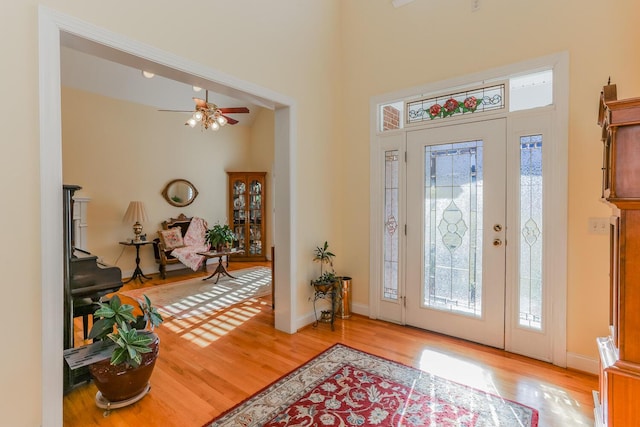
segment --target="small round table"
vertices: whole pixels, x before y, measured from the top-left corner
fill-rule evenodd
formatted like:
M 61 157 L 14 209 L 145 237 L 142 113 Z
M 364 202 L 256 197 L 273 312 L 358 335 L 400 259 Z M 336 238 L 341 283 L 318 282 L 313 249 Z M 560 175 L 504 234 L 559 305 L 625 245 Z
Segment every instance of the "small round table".
M 143 284 L 143 278 L 147 279 L 151 279 L 151 277 L 145 276 L 142 271 L 140 267 L 140 259 L 139 252 L 140 246 L 154 243 L 151 241 L 142 240 L 140 241 L 124 241 L 118 242 L 122 245 L 127 246 L 135 246 L 136 250 L 136 267 L 130 279 L 122 283 L 126 284 L 130 282 L 137 278 Z
M 227 257 L 227 266 L 228 264 L 228 257 L 231 255 L 244 253 L 244 250 L 235 248 L 230 249 L 216 250 L 212 250 L 205 252 L 199 252 L 196 254 L 203 256 L 207 259 L 219 257 L 218 264 L 214 272 L 210 275 L 202 280 L 206 280 L 211 278 L 217 275 L 216 279 L 214 283 L 217 284 L 219 279 L 221 275 L 227 276 L 231 278 L 236 278 L 229 273 L 224 266 L 222 258 L 225 256 Z

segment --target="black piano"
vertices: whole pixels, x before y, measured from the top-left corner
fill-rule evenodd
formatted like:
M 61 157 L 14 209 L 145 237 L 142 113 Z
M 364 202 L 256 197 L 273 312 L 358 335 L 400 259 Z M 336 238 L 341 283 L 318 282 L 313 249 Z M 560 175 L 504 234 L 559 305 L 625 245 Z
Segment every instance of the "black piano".
M 84 250 L 74 247 L 70 262 L 70 294 L 73 299 L 84 298 L 90 298 L 96 301 L 103 296 L 116 291 L 122 287 L 122 277 L 120 268 L 102 263 L 98 260 L 98 257 Z
M 75 185 L 63 185 L 64 259 L 64 349 L 74 348 L 74 317 L 87 312 L 92 312 L 96 302 L 105 295 L 118 291 L 123 286 L 121 270 L 115 266 L 109 266 L 98 261 L 98 257 L 84 250 L 74 247 L 73 224 L 73 194 L 82 187 Z M 90 379 L 87 369 L 70 370 L 64 360 L 64 393 L 68 392 L 76 385 Z M 83 312 L 79 310 L 88 310 Z

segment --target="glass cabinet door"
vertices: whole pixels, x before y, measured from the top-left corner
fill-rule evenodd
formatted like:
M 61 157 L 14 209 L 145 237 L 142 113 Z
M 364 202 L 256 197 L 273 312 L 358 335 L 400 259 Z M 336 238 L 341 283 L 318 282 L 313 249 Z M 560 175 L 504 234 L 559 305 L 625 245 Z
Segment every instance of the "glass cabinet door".
M 258 254 L 262 254 L 262 183 L 258 180 L 255 179 L 250 182 L 249 189 L 249 254 L 253 255 Z
M 239 261 L 245 260 L 250 261 L 266 260 L 265 243 L 265 184 L 266 172 L 228 172 L 229 178 L 229 210 L 236 239 L 233 246 L 245 252 L 240 255 L 234 255 L 231 259 Z
M 234 179 L 231 186 L 233 198 L 232 196 L 233 227 L 236 241 L 233 246 L 246 251 L 245 243 L 246 227 L 246 182 L 242 179 Z

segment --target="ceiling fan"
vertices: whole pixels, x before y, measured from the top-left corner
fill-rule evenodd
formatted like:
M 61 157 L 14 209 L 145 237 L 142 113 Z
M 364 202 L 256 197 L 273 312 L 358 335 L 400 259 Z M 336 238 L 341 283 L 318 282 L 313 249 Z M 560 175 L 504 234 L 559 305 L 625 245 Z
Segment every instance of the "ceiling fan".
M 192 112 L 192 115 L 185 124 L 193 128 L 200 122 L 205 130 L 211 128 L 214 131 L 227 124 L 236 125 L 239 121 L 226 115 L 228 114 L 249 113 L 248 107 L 235 107 L 225 108 L 219 107 L 215 104 L 208 101 L 208 89 L 204 100 L 199 98 L 193 97 L 195 104 L 195 111 L 179 110 L 160 110 L 158 111 L 181 112 Z

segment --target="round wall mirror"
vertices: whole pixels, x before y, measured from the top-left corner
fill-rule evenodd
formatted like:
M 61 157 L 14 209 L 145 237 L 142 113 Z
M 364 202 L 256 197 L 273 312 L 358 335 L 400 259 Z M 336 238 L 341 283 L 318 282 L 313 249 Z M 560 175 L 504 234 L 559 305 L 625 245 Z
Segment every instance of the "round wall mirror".
M 182 207 L 190 205 L 195 199 L 198 194 L 198 191 L 192 183 L 183 179 L 176 179 L 169 182 L 162 191 L 162 194 L 166 201 L 170 204 L 177 207 Z

